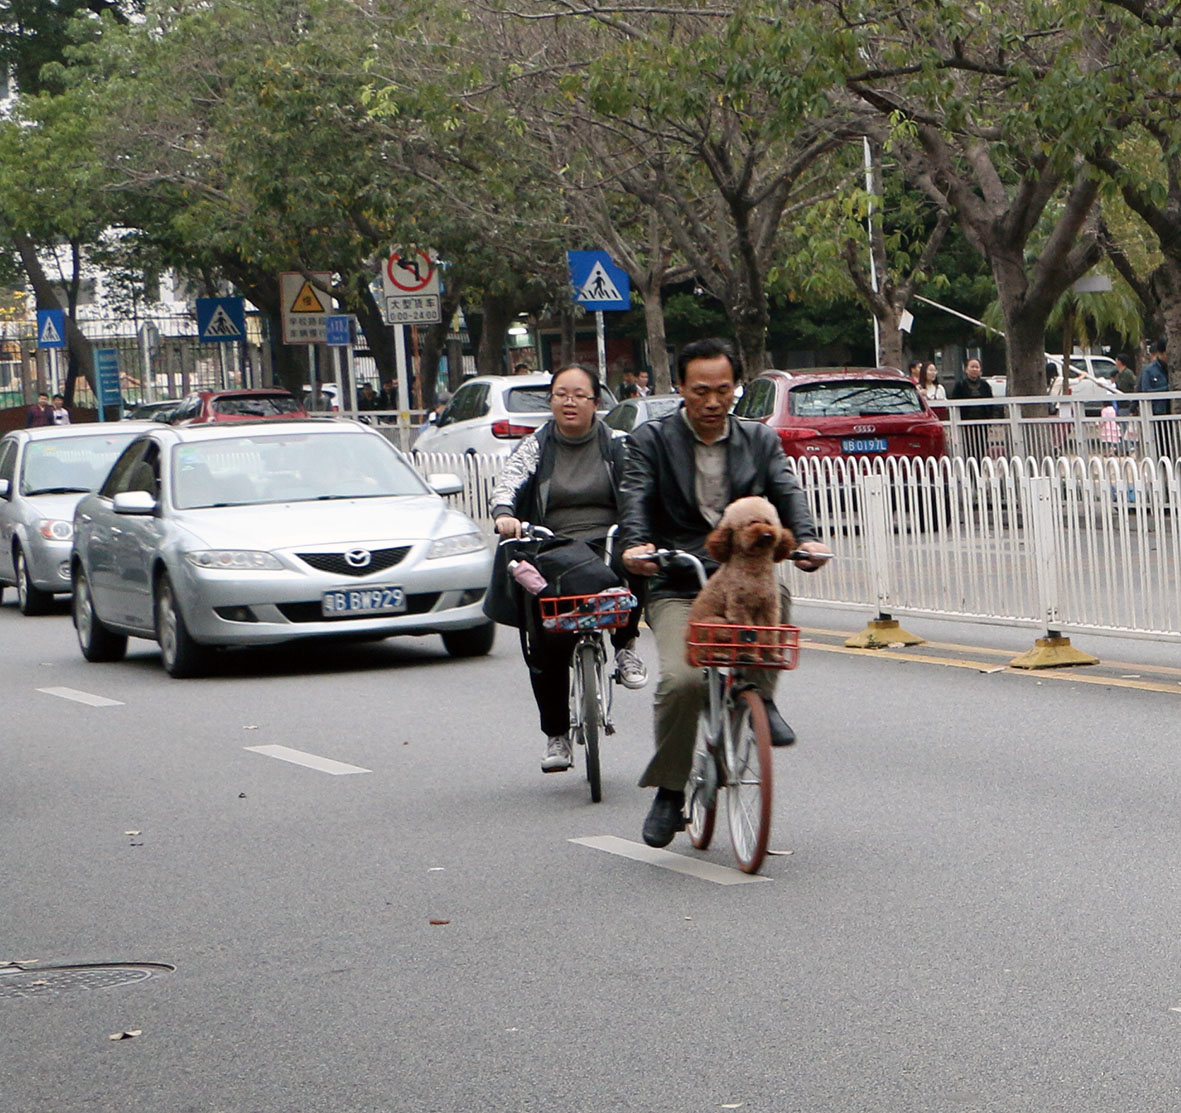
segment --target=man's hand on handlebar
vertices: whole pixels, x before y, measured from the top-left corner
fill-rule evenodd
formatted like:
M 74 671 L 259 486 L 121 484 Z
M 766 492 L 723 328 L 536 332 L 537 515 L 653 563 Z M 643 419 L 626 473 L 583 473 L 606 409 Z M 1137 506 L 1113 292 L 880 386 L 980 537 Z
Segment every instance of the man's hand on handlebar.
M 805 541 L 798 544 L 798 551 L 817 554 L 815 558 L 809 559 L 798 559 L 794 561 L 796 567 L 805 572 L 812 572 L 822 567 L 833 555 L 826 545 L 818 541 Z
M 656 546 L 651 543 L 647 543 L 626 549 L 622 555 L 624 567 L 631 574 L 647 576 L 655 573 L 660 569 L 656 562 L 644 559 L 645 555 L 656 551 Z
M 522 534 L 522 524 L 520 520 L 509 515 L 505 515 L 496 519 L 495 524 L 495 529 L 499 536 L 506 539 L 515 538 L 520 538 Z

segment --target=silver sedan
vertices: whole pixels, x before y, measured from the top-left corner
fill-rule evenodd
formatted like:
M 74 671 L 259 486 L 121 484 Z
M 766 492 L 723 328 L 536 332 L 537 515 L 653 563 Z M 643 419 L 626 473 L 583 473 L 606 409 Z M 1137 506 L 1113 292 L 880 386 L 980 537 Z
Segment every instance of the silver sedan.
M 72 563 L 74 621 L 83 655 L 90 661 L 121 659 L 130 635 L 158 640 L 166 670 L 176 677 L 200 674 L 212 647 L 273 644 L 300 638 L 340 635 L 377 637 L 439 633 L 453 657 L 488 653 L 495 631 L 481 610 L 492 562 L 489 543 L 469 517 L 448 507 L 441 495 L 459 492 L 460 481 L 452 475 L 431 475 L 429 487 L 379 432 L 350 421 L 291 421 L 281 423 L 156 427 L 137 438 L 119 458 L 101 489 L 77 505 Z
M 0 597 L 6 585 L 16 586 L 20 611 L 27 616 L 48 611 L 54 595 L 71 591 L 69 565 L 75 504 L 86 494 L 98 489 L 119 453 L 147 426 L 141 423 L 105 426 L 101 424 L 42 427 L 12 431 L 0 439 Z

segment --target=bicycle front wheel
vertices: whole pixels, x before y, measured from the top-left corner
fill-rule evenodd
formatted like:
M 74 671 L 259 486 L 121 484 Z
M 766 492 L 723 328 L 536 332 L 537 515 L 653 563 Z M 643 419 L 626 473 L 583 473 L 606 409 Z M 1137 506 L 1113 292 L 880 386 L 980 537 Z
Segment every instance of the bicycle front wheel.
M 708 715 L 703 711 L 698 719 L 697 732 L 690 775 L 686 788 L 687 811 L 688 815 L 687 830 L 691 843 L 696 849 L 707 849 L 712 839 L 715 825 L 718 786 L 717 765 L 713 754 L 708 747 Z
M 769 840 L 772 805 L 772 774 L 770 728 L 763 699 L 757 691 L 745 690 L 738 694 L 733 715 L 730 720 L 729 773 L 727 781 L 727 814 L 733 848 L 741 869 L 748 873 L 757 872 L 765 857 Z
M 595 645 L 584 642 L 577 647 L 574 665 L 577 674 L 575 690 L 578 694 L 579 705 L 576 710 L 580 721 L 581 740 L 584 746 L 587 778 L 592 801 L 600 802 L 602 797 L 601 788 L 599 744 L 601 722 L 599 696 L 599 671 Z

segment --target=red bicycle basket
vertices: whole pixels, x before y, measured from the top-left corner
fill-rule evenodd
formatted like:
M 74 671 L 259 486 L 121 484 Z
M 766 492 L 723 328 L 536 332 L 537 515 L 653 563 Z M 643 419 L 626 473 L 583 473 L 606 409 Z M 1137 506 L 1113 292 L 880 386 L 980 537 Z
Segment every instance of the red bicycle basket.
M 626 626 L 636 601 L 634 596 L 627 592 L 549 597 L 543 596 L 538 597 L 542 620 L 548 630 L 571 631 L 587 628 L 608 629 Z
M 748 626 L 714 623 L 695 623 L 689 623 L 688 638 L 688 657 L 690 664 L 696 667 L 733 667 L 789 670 L 797 667 L 799 654 L 799 628 L 789 625 L 767 626 Z

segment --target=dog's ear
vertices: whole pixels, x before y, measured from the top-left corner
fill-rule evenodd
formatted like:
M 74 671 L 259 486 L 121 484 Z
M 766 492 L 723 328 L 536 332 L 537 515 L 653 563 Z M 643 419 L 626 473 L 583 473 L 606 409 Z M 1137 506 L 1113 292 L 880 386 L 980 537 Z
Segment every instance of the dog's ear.
M 781 528 L 773 551 L 773 560 L 777 562 L 785 560 L 796 547 L 796 539 L 794 535 L 789 529 Z
M 732 550 L 732 530 L 727 527 L 719 526 L 708 535 L 705 545 L 706 551 L 712 558 L 720 563 L 725 563 L 730 559 Z

